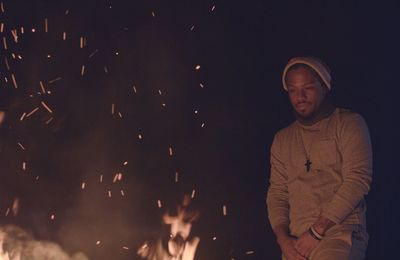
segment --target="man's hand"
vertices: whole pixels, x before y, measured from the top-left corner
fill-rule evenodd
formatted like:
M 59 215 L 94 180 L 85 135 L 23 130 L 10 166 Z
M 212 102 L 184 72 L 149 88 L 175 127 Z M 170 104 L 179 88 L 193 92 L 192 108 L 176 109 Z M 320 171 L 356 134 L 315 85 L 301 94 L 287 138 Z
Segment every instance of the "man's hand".
M 303 256 L 307 258 L 311 255 L 311 253 L 318 245 L 320 241 L 312 237 L 308 230 L 302 234 L 295 243 L 294 248 L 295 246 L 296 251 L 297 251 Z
M 292 237 L 287 237 L 287 238 L 279 240 L 278 241 L 278 245 L 279 243 L 282 252 L 286 259 L 287 260 L 306 260 L 306 258 L 299 253 L 295 248 L 296 240 L 296 238 Z
M 336 224 L 336 223 L 327 218 L 320 216 L 316 222 L 315 222 L 313 226 L 314 228 L 319 234 L 324 235 L 326 232 L 328 230 Z

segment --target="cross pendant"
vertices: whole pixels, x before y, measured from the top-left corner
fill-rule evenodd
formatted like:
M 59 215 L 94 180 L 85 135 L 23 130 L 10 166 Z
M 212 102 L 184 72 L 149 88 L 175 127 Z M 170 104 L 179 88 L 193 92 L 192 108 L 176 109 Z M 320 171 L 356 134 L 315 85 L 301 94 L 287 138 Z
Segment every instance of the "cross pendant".
M 305 164 L 307 172 L 309 172 L 311 167 L 312 162 L 307 158 L 307 160 Z

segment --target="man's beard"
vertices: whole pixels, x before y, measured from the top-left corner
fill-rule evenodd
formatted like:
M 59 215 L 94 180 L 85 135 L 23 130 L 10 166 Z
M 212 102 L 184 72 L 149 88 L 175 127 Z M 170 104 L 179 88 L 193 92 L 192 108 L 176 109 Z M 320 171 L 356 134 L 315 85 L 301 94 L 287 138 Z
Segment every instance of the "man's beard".
M 302 115 L 294 109 L 294 113 L 297 120 L 301 123 L 305 125 L 310 125 L 314 124 L 323 119 L 329 116 L 335 109 L 335 107 L 328 96 L 325 96 L 324 100 L 320 104 L 317 109 L 316 109 L 308 115 L 304 116 L 305 115 Z

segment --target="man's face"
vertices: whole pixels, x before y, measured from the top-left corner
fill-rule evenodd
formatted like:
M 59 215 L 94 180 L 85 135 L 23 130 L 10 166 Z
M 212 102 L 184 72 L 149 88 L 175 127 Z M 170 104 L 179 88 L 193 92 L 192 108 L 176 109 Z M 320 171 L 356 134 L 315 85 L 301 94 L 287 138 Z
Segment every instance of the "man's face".
M 322 102 L 327 92 L 327 90 L 321 83 L 316 76 L 312 72 L 310 68 L 300 67 L 295 69 L 288 72 L 286 76 L 286 83 L 288 90 L 289 98 L 291 103 L 293 107 L 300 117 L 304 118 L 308 118 L 312 116 L 317 110 Z

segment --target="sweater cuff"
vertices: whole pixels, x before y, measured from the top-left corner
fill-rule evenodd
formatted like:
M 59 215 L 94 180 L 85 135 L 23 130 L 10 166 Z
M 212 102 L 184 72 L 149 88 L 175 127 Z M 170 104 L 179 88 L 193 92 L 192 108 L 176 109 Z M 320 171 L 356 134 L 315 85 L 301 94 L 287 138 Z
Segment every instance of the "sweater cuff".
M 335 196 L 334 198 L 328 207 L 328 208 L 323 211 L 321 215 L 329 219 L 337 224 L 340 224 L 353 210 L 353 208 L 351 204 L 347 201 L 338 196 Z

